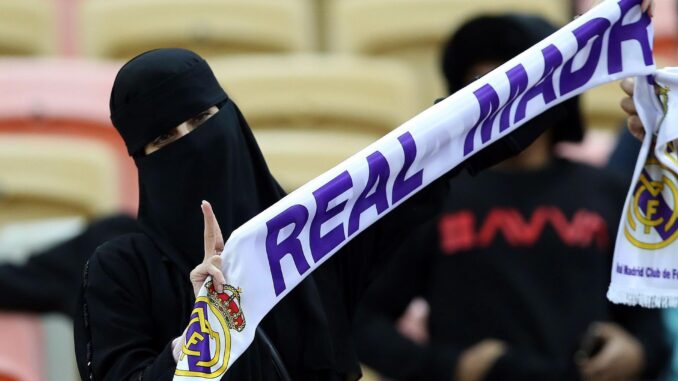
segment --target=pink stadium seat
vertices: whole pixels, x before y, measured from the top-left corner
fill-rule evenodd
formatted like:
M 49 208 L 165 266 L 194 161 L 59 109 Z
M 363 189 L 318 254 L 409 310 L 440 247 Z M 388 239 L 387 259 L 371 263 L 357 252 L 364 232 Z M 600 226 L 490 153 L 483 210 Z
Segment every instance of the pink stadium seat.
M 671 59 L 674 65 L 678 56 L 678 2 L 675 0 L 664 0 L 662 1 L 655 1 L 656 7 L 654 20 L 655 32 L 655 51 L 660 55 Z
M 0 350 L 0 381 L 39 381 L 43 379 L 43 366 L 42 331 L 40 321 L 37 317 L 24 315 L 3 313 L 0 317 Z
M 136 212 L 137 196 L 136 173 L 133 163 L 127 154 L 123 143 L 110 123 L 108 105 L 110 91 L 119 63 L 92 62 L 73 59 L 30 59 L 8 58 L 0 60 L 0 129 L 0 133 L 17 133 L 54 134 L 89 138 L 104 142 L 115 150 L 119 159 L 121 191 L 121 207 L 130 212 Z
M 53 0 L 56 6 L 56 27 L 58 35 L 57 44 L 57 50 L 60 55 L 67 56 L 75 56 L 79 51 L 77 44 L 78 32 L 78 26 L 77 17 L 79 6 L 83 0 Z

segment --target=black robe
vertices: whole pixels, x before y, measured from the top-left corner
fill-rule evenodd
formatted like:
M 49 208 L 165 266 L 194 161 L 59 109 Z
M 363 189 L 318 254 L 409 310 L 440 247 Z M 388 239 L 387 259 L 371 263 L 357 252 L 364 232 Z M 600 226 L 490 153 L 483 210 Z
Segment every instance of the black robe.
M 187 271 L 172 260 L 144 233 L 124 235 L 99 247 L 86 266 L 78 315 L 75 320 L 76 349 L 81 374 L 84 378 L 92 370 L 94 380 L 172 380 L 176 364 L 171 353 L 171 341 L 181 335 L 188 323 L 194 300 L 193 290 Z M 395 250 L 402 238 L 415 226 L 434 214 L 441 205 L 446 189 L 446 181 L 438 181 L 408 201 L 361 234 L 294 289 L 265 318 L 261 325 L 274 344 L 293 380 L 354 380 L 360 378 L 360 370 L 351 337 L 352 323 L 355 308 L 364 291 L 385 257 Z M 222 380 L 278 380 L 269 351 L 257 336 L 251 346 L 229 369 Z

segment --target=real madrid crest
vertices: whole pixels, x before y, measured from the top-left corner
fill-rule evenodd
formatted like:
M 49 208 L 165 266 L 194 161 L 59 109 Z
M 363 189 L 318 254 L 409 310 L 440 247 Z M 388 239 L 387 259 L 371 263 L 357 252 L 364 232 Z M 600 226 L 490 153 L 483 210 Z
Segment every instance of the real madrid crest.
M 673 172 L 660 163 L 654 155 L 654 147 L 651 147 L 649 156 L 636 184 L 628 206 L 624 229 L 625 236 L 630 243 L 640 248 L 651 250 L 661 249 L 673 242 L 678 235 L 678 180 Z M 673 159 L 672 152 L 666 152 L 666 156 Z
M 217 292 L 211 280 L 205 286 L 208 294 L 199 296 L 196 300 L 185 336 L 185 340 L 179 360 L 179 365 L 175 372 L 175 376 L 184 376 L 206 378 L 215 378 L 220 376 L 228 369 L 230 355 L 231 343 L 230 329 L 240 333 L 245 327 L 245 317 L 241 308 L 240 299 L 241 290 L 225 283 L 223 292 Z

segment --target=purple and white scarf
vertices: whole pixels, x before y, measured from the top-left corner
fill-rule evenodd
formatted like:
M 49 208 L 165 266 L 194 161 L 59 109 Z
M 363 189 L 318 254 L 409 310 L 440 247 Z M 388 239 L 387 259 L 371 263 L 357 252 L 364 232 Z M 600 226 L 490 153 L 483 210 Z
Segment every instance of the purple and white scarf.
M 648 307 L 678 307 L 678 200 L 678 156 L 675 143 L 678 138 L 678 96 L 669 90 L 678 87 L 678 68 L 659 69 L 654 76 L 636 79 L 634 100 L 645 129 L 645 135 L 625 205 L 617 236 L 608 298 L 613 302 Z M 655 83 L 660 93 L 656 94 Z
M 474 154 L 506 135 L 545 110 L 594 86 L 630 76 L 644 76 L 655 72 L 652 50 L 653 33 L 649 16 L 640 13 L 639 0 L 608 0 L 573 21 L 552 35 L 465 88 L 414 117 L 387 135 L 287 196 L 234 231 L 224 247 L 222 269 L 228 284 L 223 293 L 216 293 L 210 279 L 199 293 L 187 331 L 175 374 L 174 380 L 218 380 L 247 348 L 253 340 L 257 326 L 268 312 L 299 283 L 355 236 L 420 190 Z

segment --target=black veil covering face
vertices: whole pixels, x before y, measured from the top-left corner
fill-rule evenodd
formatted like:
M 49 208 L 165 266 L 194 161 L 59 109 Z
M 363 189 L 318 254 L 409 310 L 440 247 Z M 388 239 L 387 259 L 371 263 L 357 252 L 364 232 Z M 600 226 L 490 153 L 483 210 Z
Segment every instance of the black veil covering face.
M 111 119 L 123 138 L 139 172 L 140 197 L 138 218 L 143 229 L 166 254 L 188 271 L 201 262 L 203 257 L 203 219 L 200 204 L 203 199 L 211 203 L 225 239 L 239 226 L 282 197 L 283 192 L 271 174 L 248 125 L 242 114 L 220 86 L 206 62 L 194 52 L 181 49 L 158 49 L 140 55 L 128 62 L 119 72 L 114 83 L 110 101 Z M 143 155 L 143 147 L 157 137 L 215 105 L 220 105 L 220 111 L 187 135 L 148 155 Z

